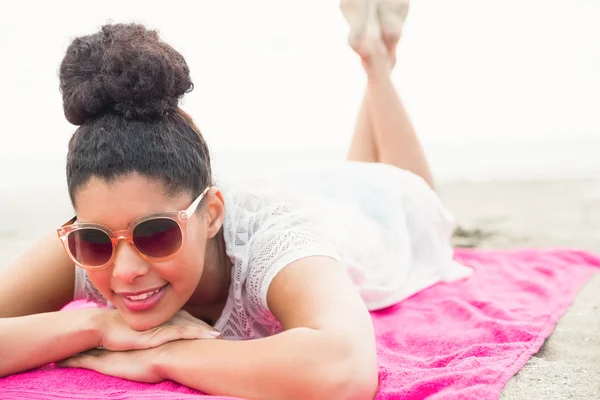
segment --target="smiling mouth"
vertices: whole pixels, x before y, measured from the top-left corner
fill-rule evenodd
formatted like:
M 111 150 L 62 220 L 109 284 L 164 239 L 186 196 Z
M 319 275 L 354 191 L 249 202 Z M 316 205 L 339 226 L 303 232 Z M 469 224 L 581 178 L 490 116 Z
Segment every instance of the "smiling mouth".
M 155 290 L 137 294 L 116 293 L 124 307 L 133 312 L 147 311 L 155 307 L 160 301 L 164 295 L 170 284 L 167 284 Z
M 135 301 L 143 300 L 159 292 L 162 288 L 162 287 L 153 291 L 144 293 L 140 295 L 124 296 L 133 301 Z

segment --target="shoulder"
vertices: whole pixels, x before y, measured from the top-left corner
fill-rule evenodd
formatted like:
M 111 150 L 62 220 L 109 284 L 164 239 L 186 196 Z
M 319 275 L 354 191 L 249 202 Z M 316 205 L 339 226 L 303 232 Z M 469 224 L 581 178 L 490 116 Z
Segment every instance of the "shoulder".
M 303 210 L 299 209 L 290 209 L 286 206 L 277 208 L 277 214 L 270 214 L 276 222 L 268 223 L 252 237 L 248 251 L 248 271 L 246 283 L 246 288 L 248 295 L 254 297 L 254 302 L 262 312 L 270 312 L 267 301 L 267 294 L 273 280 L 281 271 L 299 260 L 320 256 L 342 261 L 329 230 Z

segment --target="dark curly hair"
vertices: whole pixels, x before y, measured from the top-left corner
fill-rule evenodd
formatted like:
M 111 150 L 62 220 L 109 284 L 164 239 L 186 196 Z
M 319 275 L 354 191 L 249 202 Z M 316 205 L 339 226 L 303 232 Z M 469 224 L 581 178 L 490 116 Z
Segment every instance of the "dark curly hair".
M 136 24 L 108 24 L 95 34 L 77 38 L 72 41 L 60 66 L 60 88 L 62 93 L 64 112 L 68 121 L 79 126 L 70 141 L 66 169 L 69 194 L 75 206 L 74 194 L 94 176 L 110 181 L 133 172 L 161 181 L 171 194 L 188 191 L 197 196 L 212 180 L 210 157 L 207 145 L 191 118 L 178 107 L 179 99 L 193 88 L 188 66 L 181 54 L 159 39 L 157 32 Z

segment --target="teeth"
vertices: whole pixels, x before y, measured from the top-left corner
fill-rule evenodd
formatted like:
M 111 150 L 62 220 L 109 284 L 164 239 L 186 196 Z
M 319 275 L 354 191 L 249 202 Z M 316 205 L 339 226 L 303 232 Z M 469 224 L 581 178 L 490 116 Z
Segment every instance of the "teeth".
M 157 290 L 139 295 L 135 296 L 125 296 L 129 299 L 135 301 L 143 300 L 158 292 L 161 289 L 157 289 Z

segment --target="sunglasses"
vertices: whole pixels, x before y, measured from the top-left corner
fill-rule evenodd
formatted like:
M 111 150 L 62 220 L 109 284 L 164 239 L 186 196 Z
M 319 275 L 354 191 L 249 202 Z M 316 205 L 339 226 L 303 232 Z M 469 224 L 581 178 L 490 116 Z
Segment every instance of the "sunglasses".
M 175 258 L 184 245 L 186 237 L 186 223 L 196 211 L 202 199 L 211 187 L 207 187 L 187 210 L 159 213 L 141 217 L 131 222 L 126 230 L 113 231 L 102 225 L 90 223 L 76 223 L 77 216 L 73 218 L 56 231 L 66 252 L 76 265 L 87 270 L 100 270 L 106 268 L 114 259 L 118 242 L 125 239 L 131 246 L 143 259 L 153 262 L 163 262 Z

